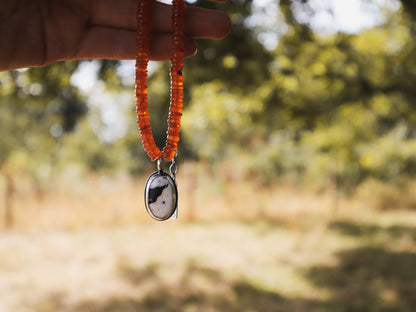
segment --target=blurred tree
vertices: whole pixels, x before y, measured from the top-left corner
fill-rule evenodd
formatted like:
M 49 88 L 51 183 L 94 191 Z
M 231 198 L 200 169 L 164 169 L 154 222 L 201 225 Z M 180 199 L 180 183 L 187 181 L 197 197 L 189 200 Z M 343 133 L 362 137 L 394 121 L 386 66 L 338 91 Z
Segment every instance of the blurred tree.
M 416 19 L 416 1 L 414 0 L 401 0 L 401 1 L 403 4 L 405 12 L 406 12 L 414 19 Z
M 247 94 L 255 91 L 266 80 L 270 78 L 269 71 L 269 66 L 272 60 L 272 55 L 265 47 L 258 42 L 254 30 L 246 25 L 245 21 L 252 13 L 252 0 L 231 0 L 224 3 L 218 3 L 206 1 L 197 1 L 194 5 L 217 9 L 226 12 L 230 17 L 233 24 L 232 31 L 226 39 L 217 41 L 209 40 L 198 40 L 198 54 L 188 59 L 185 64 L 187 89 L 192 90 L 193 85 L 198 85 L 215 80 L 220 80 L 229 90 L 244 90 Z
M 227 87 L 229 83 L 203 83 L 192 91 L 192 106 L 184 112 L 184 135 L 199 156 L 206 155 L 218 159 L 230 154 L 227 150 L 246 154 L 246 165 L 266 177 L 274 176 L 279 173 L 298 172 L 315 182 L 326 183 L 328 179 L 334 176 L 345 185 L 354 185 L 369 175 L 391 181 L 403 174 L 415 174 L 415 117 L 414 108 L 416 95 L 413 86 L 416 67 L 414 55 L 415 46 L 410 27 L 412 23 L 405 14 L 405 9 L 387 15 L 385 23 L 354 35 L 341 33 L 325 36 L 312 32 L 306 23 L 300 24 L 293 15 L 294 3 L 307 1 L 279 1 L 289 30 L 279 39 L 279 45 L 273 53 L 273 60 L 268 63 L 267 73 L 253 91 L 246 92 L 251 86 L 235 89 Z
M 27 70 L 0 72 L 0 129 L 2 136 L 0 143 L 0 171 L 4 173 L 6 184 L 6 218 L 8 225 L 12 226 L 12 194 L 16 184 L 14 180 L 17 172 L 26 171 L 31 175 L 37 188 L 43 185 L 40 180 L 49 170 L 44 171 L 40 168 L 53 168 L 57 161 L 59 146 L 58 142 L 63 133 L 74 129 L 77 119 L 87 112 L 86 105 L 76 88 L 70 85 L 70 77 L 77 67 L 77 62 L 60 62 L 45 68 L 34 68 Z

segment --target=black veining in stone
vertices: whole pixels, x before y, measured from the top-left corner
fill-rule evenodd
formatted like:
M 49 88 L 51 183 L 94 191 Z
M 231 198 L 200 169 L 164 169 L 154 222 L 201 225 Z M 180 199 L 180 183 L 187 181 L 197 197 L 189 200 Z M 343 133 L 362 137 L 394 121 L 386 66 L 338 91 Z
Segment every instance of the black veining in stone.
M 149 191 L 148 200 L 149 204 L 155 203 L 161 194 L 162 194 L 163 190 L 169 186 L 169 184 L 165 184 L 165 185 L 152 188 L 149 189 Z

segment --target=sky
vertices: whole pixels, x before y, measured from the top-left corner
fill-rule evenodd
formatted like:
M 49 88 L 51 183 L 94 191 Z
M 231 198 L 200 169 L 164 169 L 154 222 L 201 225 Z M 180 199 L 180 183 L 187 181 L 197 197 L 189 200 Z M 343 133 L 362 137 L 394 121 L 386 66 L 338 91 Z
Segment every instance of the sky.
M 381 7 L 388 7 L 389 10 L 396 11 L 400 8 L 400 0 L 309 0 L 307 5 L 295 2 L 293 6 L 295 10 L 295 16 L 299 22 L 308 22 L 312 28 L 316 31 L 324 33 L 334 33 L 338 32 L 357 33 L 364 28 L 370 28 L 376 25 L 384 23 L 384 17 L 381 11 Z M 268 50 L 273 50 L 277 47 L 278 41 L 276 34 L 281 35 L 285 32 L 285 24 L 278 20 L 283 18 L 278 13 L 278 0 L 254 0 L 254 13 L 246 22 L 248 26 L 261 28 L 258 32 L 258 39 Z M 306 14 L 308 5 L 315 14 L 311 15 Z
M 400 8 L 400 1 L 396 0 L 374 0 L 370 1 L 356 0 L 310 0 L 310 6 L 317 11 L 321 11 L 312 18 L 311 23 L 313 29 L 333 32 L 340 31 L 350 33 L 356 33 L 364 28 L 373 27 L 374 25 L 383 23 L 384 19 L 382 14 L 380 14 L 380 7 L 387 7 L 391 10 L 396 11 Z

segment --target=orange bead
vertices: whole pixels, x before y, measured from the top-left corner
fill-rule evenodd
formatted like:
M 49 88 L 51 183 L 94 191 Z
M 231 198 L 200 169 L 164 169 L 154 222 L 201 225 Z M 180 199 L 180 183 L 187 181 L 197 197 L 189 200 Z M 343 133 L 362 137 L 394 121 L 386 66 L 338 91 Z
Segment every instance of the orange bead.
M 154 140 L 148 113 L 147 76 L 147 68 L 149 57 L 150 10 L 150 1 L 146 0 L 138 0 L 137 9 L 137 29 L 136 46 L 137 50 L 136 57 L 136 106 L 137 124 L 140 130 L 143 147 L 153 161 L 161 157 L 171 161 L 176 153 L 177 145 L 179 141 L 180 126 L 182 113 L 183 101 L 183 73 L 184 39 L 185 7 L 184 0 L 173 0 L 172 5 L 172 27 L 173 31 L 171 51 L 171 101 L 169 111 L 167 137 L 166 144 L 162 152 L 157 147 Z

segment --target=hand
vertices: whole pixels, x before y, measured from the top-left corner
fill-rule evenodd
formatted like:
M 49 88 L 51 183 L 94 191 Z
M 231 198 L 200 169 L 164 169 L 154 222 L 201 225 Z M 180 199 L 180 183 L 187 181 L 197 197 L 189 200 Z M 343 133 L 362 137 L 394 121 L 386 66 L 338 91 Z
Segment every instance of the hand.
M 47 65 L 55 61 L 66 60 L 105 58 L 108 59 L 134 59 L 136 54 L 136 0 L 0 0 L 0 70 L 8 70 L 26 67 Z M 196 51 L 196 46 L 194 38 L 202 38 L 219 39 L 225 37 L 231 29 L 230 19 L 222 12 L 193 7 L 186 7 L 185 40 L 185 56 L 192 56 Z M 150 59 L 155 60 L 169 59 L 171 31 L 171 6 L 152 0 L 151 5 Z

